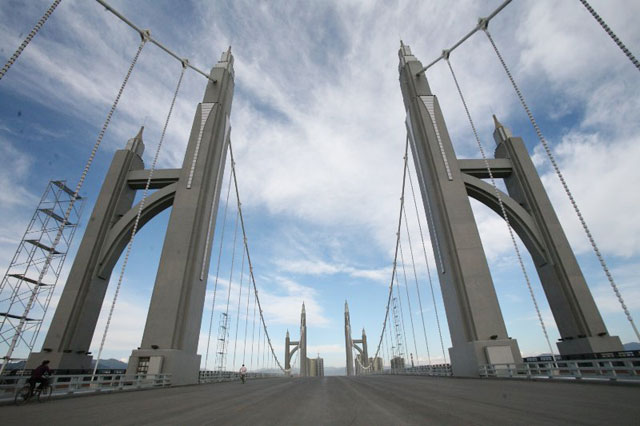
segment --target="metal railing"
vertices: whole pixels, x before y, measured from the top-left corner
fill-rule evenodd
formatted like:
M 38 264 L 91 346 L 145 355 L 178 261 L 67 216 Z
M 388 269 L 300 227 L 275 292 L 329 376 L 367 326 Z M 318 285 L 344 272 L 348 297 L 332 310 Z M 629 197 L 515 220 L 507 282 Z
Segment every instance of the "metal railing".
M 238 372 L 230 371 L 200 371 L 199 376 L 199 384 L 210 383 L 216 383 L 221 382 L 236 381 L 240 380 L 240 376 Z M 249 371 L 246 375 L 247 379 L 253 379 L 275 377 L 285 377 L 281 374 L 269 373 L 249 373 Z
M 486 364 L 479 367 L 479 375 L 484 378 L 495 377 L 505 378 L 550 379 L 575 379 L 640 381 L 640 358 L 615 358 L 609 359 L 538 361 L 520 363 L 498 364 Z
M 372 373 L 370 374 L 402 375 L 410 375 L 433 376 L 452 376 L 451 364 L 438 364 L 436 365 L 424 365 L 412 367 L 405 368 L 389 369 Z
M 133 390 L 160 387 L 167 387 L 171 385 L 171 374 L 140 374 L 136 375 L 114 374 L 102 374 L 94 376 L 88 374 L 86 375 L 56 375 L 49 377 L 49 382 L 53 389 L 52 396 L 65 395 Z M 2 376 L 0 379 L 0 401 L 11 400 L 14 398 L 16 392 L 20 389 L 27 383 L 29 376 Z

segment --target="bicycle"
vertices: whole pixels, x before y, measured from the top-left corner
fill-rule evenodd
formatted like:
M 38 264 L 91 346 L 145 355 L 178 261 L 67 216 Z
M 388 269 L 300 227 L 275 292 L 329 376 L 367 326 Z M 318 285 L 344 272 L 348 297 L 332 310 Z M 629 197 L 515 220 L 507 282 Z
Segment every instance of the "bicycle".
M 45 386 L 42 383 L 34 388 L 32 393 L 30 384 L 27 382 L 16 394 L 14 399 L 15 405 L 21 405 L 27 402 L 34 397 L 40 402 L 44 402 L 50 398 L 52 393 L 52 387 L 48 382 Z

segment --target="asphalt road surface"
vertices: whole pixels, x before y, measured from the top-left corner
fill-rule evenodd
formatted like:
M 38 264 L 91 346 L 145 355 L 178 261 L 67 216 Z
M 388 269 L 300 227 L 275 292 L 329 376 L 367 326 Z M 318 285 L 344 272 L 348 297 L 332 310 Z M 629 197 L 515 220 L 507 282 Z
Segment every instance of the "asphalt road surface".
M 442 378 L 407 376 L 334 377 L 294 379 L 256 379 L 244 384 L 233 382 L 69 398 L 25 405 L 0 407 L 0 425 L 288 425 L 569 425 L 640 425 L 640 386 L 599 385 L 595 384 Z

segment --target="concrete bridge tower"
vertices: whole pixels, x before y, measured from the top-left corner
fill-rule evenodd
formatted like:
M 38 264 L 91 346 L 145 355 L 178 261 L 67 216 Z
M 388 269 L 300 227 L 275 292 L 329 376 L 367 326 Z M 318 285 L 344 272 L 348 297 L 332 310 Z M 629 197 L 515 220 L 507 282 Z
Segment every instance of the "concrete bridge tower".
M 305 306 L 303 301 L 301 313 L 300 332 L 300 337 L 299 341 L 291 341 L 288 329 L 287 331 L 285 341 L 285 373 L 289 375 L 291 374 L 291 361 L 295 352 L 299 350 L 300 370 L 300 376 L 305 377 L 309 375 L 309 361 L 307 357 L 307 337 L 306 314 Z
M 501 209 L 493 186 L 481 180 L 489 177 L 484 160 L 459 160 L 454 151 L 437 98 L 431 91 L 420 62 L 412 54 L 408 46 L 402 45 L 399 54 L 400 83 L 406 112 L 406 124 L 417 176 L 430 231 L 452 342 L 449 350 L 454 375 L 477 376 L 480 364 L 522 362 L 517 342 L 508 336 L 478 231 L 468 198 L 473 197 L 501 214 Z M 496 158 L 488 160 L 494 177 L 504 179 L 509 194 L 499 192 L 511 224 L 531 254 L 561 335 L 561 341 L 558 345 L 561 354 L 568 355 L 623 350 L 619 338 L 609 335 L 573 253 L 524 144 L 520 138 L 513 137 L 508 130 L 496 122 Z
M 182 168 L 155 170 L 150 189 L 158 189 L 146 199 L 138 230 L 156 215 L 168 207 L 173 206 L 170 217 L 140 349 L 131 352 L 127 373 L 172 374 L 172 384 L 197 383 L 200 361 L 197 350 L 212 243 L 225 164 L 230 130 L 230 116 L 234 86 L 233 57 L 229 48 L 211 70 L 203 101 L 197 107 Z M 43 359 L 49 359 L 53 369 L 87 370 L 91 367 L 90 345 L 113 268 L 129 240 L 138 210 L 138 205 L 132 206 L 136 191 L 144 188 L 149 174 L 142 162 L 143 145 L 141 132 L 131 139 L 124 150 L 117 151 L 105 179 L 40 353 L 32 353 L 27 364 L 28 368 L 38 365 Z
M 352 349 L 353 347 L 353 343 L 351 337 L 351 333 L 350 316 L 347 301 L 345 301 L 345 311 L 344 315 L 345 323 L 345 340 L 346 362 L 346 375 L 350 376 L 354 374 L 354 365 Z

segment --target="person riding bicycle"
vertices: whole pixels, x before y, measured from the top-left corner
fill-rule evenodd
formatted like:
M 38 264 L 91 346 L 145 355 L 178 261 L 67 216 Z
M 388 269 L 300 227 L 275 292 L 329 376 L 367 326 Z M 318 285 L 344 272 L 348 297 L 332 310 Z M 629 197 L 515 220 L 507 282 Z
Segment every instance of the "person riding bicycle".
M 240 377 L 243 383 L 245 382 L 246 378 L 247 369 L 243 363 L 242 366 L 239 371 Z
M 46 376 L 50 374 L 51 370 L 49 369 L 48 365 L 50 361 L 45 359 L 40 366 L 33 370 L 31 376 L 28 381 L 30 385 L 30 390 L 32 395 L 37 383 L 41 383 L 39 387 L 41 389 L 45 388 L 48 384 L 48 380 Z

